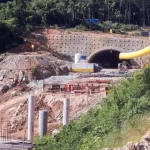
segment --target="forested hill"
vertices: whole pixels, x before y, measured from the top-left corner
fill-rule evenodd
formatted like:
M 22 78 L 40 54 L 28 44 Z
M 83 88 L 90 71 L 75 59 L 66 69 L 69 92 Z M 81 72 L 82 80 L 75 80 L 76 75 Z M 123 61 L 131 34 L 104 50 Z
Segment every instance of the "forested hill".
M 21 18 L 21 23 L 28 23 L 33 24 L 40 25 L 41 23 L 50 25 L 51 24 L 61 24 L 61 25 L 65 23 L 70 24 L 74 19 L 97 18 L 103 21 L 109 20 L 115 22 L 130 24 L 137 24 L 141 26 L 144 25 L 150 25 L 150 0 L 95 0 L 42 0 L 13 0 L 13 2 L 9 1 L 6 5 L 2 4 L 1 3 L 0 12 L 0 20 L 9 19 L 13 17 L 15 17 L 20 20 Z M 1 0 L 1 2 L 5 2 L 9 0 Z
M 16 42 L 16 37 L 24 31 L 29 30 L 36 26 L 37 27 L 63 26 L 64 27 L 76 27 L 77 25 L 84 24 L 84 19 L 94 18 L 99 19 L 101 23 L 106 21 L 110 21 L 113 23 L 117 23 L 116 26 L 118 29 L 122 28 L 118 25 L 123 24 L 130 24 L 142 26 L 150 26 L 150 0 L 91 0 L 1 0 L 0 3 L 0 43 L 4 43 L 0 45 L 0 51 L 4 51 L 17 44 L 18 40 Z M 102 29 L 102 26 L 99 25 L 97 26 L 100 28 L 96 28 L 88 24 L 86 28 L 94 30 L 97 29 Z M 104 27 L 110 28 L 109 24 L 103 26 Z M 7 33 L 2 31 L 8 31 Z

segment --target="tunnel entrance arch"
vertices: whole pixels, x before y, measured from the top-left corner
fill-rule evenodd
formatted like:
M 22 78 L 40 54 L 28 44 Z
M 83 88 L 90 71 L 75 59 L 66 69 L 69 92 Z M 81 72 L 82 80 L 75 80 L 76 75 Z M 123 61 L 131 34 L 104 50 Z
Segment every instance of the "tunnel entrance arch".
M 124 62 L 122 61 L 126 61 L 129 67 L 133 66 L 137 66 L 137 64 L 133 59 L 129 60 L 120 60 L 119 57 L 120 51 L 109 49 L 105 50 L 103 50 L 95 53 L 89 58 L 88 62 L 91 63 L 95 63 L 100 64 L 98 65 L 104 67 L 102 68 L 114 69 L 118 68 L 118 64 Z

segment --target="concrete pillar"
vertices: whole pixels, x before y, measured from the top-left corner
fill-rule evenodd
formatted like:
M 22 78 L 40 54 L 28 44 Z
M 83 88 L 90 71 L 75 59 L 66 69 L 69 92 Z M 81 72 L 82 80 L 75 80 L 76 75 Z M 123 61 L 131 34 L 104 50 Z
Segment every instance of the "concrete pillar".
M 32 95 L 30 95 L 28 99 L 28 140 L 32 142 L 33 142 L 34 134 L 34 96 Z
M 39 136 L 43 136 L 47 134 L 47 121 L 48 117 L 47 119 L 48 113 L 46 110 L 40 110 L 39 113 Z
M 63 124 L 64 126 L 69 124 L 69 109 L 70 103 L 70 99 L 66 98 L 64 99 L 63 112 Z

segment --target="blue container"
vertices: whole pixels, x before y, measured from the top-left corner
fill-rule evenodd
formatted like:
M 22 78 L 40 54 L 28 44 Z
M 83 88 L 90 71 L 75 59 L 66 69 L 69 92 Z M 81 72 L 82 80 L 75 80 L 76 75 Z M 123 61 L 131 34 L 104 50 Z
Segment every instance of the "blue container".
M 141 36 L 149 37 L 147 36 L 149 36 L 149 32 L 143 31 L 141 32 Z
M 100 20 L 98 19 L 85 19 L 86 22 L 98 25 L 100 22 Z
M 86 56 L 80 56 L 80 60 L 86 60 Z

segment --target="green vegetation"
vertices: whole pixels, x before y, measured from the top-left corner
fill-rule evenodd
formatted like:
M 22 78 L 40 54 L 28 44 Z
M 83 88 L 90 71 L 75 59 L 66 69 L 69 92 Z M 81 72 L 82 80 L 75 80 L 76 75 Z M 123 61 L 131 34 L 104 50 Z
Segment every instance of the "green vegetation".
M 37 64 L 35 67 L 34 65 L 31 69 L 32 75 L 35 75 L 39 66 Z
M 150 66 L 146 67 L 146 68 L 135 73 L 132 78 L 122 79 L 121 83 L 117 86 L 112 89 L 109 95 L 105 99 L 101 107 L 91 110 L 86 114 L 78 120 L 72 121 L 68 127 L 63 127 L 63 129 L 53 140 L 49 137 L 44 137 L 44 139 L 36 139 L 37 146 L 34 148 L 37 150 L 98 150 L 105 147 L 115 147 L 122 146 L 131 140 L 134 141 L 139 140 L 146 132 L 150 127 L 150 121 L 149 123 L 150 115 L 149 116 L 150 108 L 150 83 L 149 85 L 150 77 Z
M 30 31 L 35 28 L 43 27 L 58 28 L 74 28 L 78 30 L 100 30 L 106 32 L 108 32 L 111 27 L 115 33 L 123 33 L 126 31 L 134 30 L 141 26 L 145 27 L 150 25 L 150 0 L 106 0 L 2 0 L 0 3 L 0 25 L 0 33 L 2 40 L 0 38 L 0 52 L 3 52 L 12 47 L 23 41 L 19 37 L 26 31 Z M 100 25 L 94 25 L 90 23 L 86 23 L 84 20 L 89 18 L 95 18 L 100 19 Z M 5 32 L 1 33 L 4 28 L 1 26 L 5 26 Z
M 17 35 L 15 31 L 11 31 L 16 29 L 12 28 L 14 27 L 10 28 L 9 29 L 10 22 L 8 22 L 4 23 L 0 22 L 0 53 L 5 52 L 6 50 L 11 48 L 23 42 L 23 39 L 19 36 Z
M 100 25 L 99 25 L 102 31 L 105 32 L 109 32 L 111 28 L 113 31 L 113 33 L 118 33 L 123 34 L 127 32 L 127 31 L 131 31 L 140 30 L 140 27 L 137 25 L 125 24 L 113 23 L 110 21 L 107 21 L 100 23 Z
M 149 114 L 147 115 L 137 115 L 130 119 L 124 122 L 124 124 L 122 126 L 121 131 L 117 132 L 116 131 L 109 134 L 105 140 L 104 145 L 103 143 L 103 147 L 108 147 L 112 148 L 121 147 L 125 146 L 128 142 L 132 142 L 131 141 L 136 143 L 136 142 L 140 140 L 143 135 L 145 135 L 145 134 L 150 128 L 150 123 L 149 118 L 150 120 L 150 116 Z
M 97 18 L 101 20 L 102 22 L 105 21 L 109 20 L 109 21 L 121 23 L 126 24 L 137 24 L 141 26 L 150 25 L 150 1 L 148 0 L 92 0 L 38 0 L 2 0 L 0 6 L 0 20 L 6 20 L 12 18 L 17 18 L 19 25 L 25 25 L 28 23 L 34 26 L 37 25 L 37 26 L 42 25 L 56 25 L 54 24 L 63 25 L 75 25 L 83 19 L 92 18 Z

